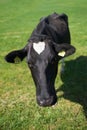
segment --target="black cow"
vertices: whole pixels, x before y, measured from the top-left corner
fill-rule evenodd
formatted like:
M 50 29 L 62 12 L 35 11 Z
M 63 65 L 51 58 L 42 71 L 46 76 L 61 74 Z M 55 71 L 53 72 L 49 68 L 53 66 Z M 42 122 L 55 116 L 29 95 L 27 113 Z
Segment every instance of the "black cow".
M 37 103 L 41 106 L 50 106 L 56 103 L 57 99 L 55 88 L 54 86 L 55 80 L 57 73 L 58 64 L 59 60 L 65 57 L 74 53 L 75 52 L 75 48 L 74 47 L 70 45 L 70 34 L 68 26 L 68 18 L 66 14 L 62 14 L 60 15 L 56 13 L 55 13 L 43 18 L 41 18 L 39 23 L 32 33 L 28 41 L 28 43 L 23 49 L 10 52 L 5 58 L 7 62 L 15 63 L 21 61 L 27 56 L 27 62 L 32 74 L 32 76 L 36 86 L 36 95 Z

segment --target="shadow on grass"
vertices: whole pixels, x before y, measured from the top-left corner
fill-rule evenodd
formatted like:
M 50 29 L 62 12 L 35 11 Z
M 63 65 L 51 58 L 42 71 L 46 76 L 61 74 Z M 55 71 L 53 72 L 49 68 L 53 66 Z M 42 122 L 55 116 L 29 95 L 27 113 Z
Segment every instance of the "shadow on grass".
M 64 92 L 63 97 L 66 99 L 70 100 L 70 101 L 78 103 L 83 106 L 84 113 L 86 118 L 87 118 L 87 56 L 81 56 L 77 58 L 77 59 L 69 61 L 66 61 L 65 65 L 65 69 L 64 73 L 61 74 L 61 78 L 64 84 L 60 87 L 61 88 L 56 91 L 59 92 L 57 91 L 62 91 Z

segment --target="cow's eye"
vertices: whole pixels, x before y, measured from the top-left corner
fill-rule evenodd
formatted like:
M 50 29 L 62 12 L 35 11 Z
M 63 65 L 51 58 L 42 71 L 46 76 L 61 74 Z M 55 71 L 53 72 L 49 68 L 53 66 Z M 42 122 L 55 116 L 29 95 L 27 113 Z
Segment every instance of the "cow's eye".
M 35 70 L 36 66 L 34 64 L 30 63 L 28 63 L 28 64 L 30 68 L 34 68 Z
M 28 64 L 31 69 L 33 66 L 32 64 Z
M 56 56 L 52 58 L 51 63 L 51 64 L 55 64 L 58 60 Z
M 51 61 L 51 64 L 54 64 L 55 63 L 55 59 L 54 57 Z
M 33 64 L 28 61 L 28 64 L 31 69 L 33 66 Z

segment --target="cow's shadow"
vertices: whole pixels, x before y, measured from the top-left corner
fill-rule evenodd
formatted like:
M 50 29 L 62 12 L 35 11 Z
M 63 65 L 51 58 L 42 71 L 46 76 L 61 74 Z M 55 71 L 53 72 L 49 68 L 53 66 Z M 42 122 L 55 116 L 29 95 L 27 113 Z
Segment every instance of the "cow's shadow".
M 61 75 L 61 80 L 62 80 L 64 84 L 61 86 L 60 87 L 57 91 L 57 92 L 62 91 L 63 91 L 64 94 L 62 95 L 64 98 L 76 103 L 78 103 L 83 106 L 83 110 L 86 118 L 87 118 L 87 56 L 81 56 L 75 59 L 76 60 L 66 61 L 65 64 L 65 70 Z

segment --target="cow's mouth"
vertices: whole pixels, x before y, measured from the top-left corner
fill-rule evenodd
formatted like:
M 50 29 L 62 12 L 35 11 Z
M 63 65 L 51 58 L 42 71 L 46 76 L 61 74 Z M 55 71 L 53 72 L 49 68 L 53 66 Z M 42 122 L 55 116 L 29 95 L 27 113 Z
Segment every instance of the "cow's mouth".
M 46 107 L 51 106 L 56 104 L 57 100 L 57 96 L 55 95 L 56 96 L 51 96 L 48 98 L 43 98 L 43 99 L 39 96 L 37 96 L 37 102 L 39 106 Z

